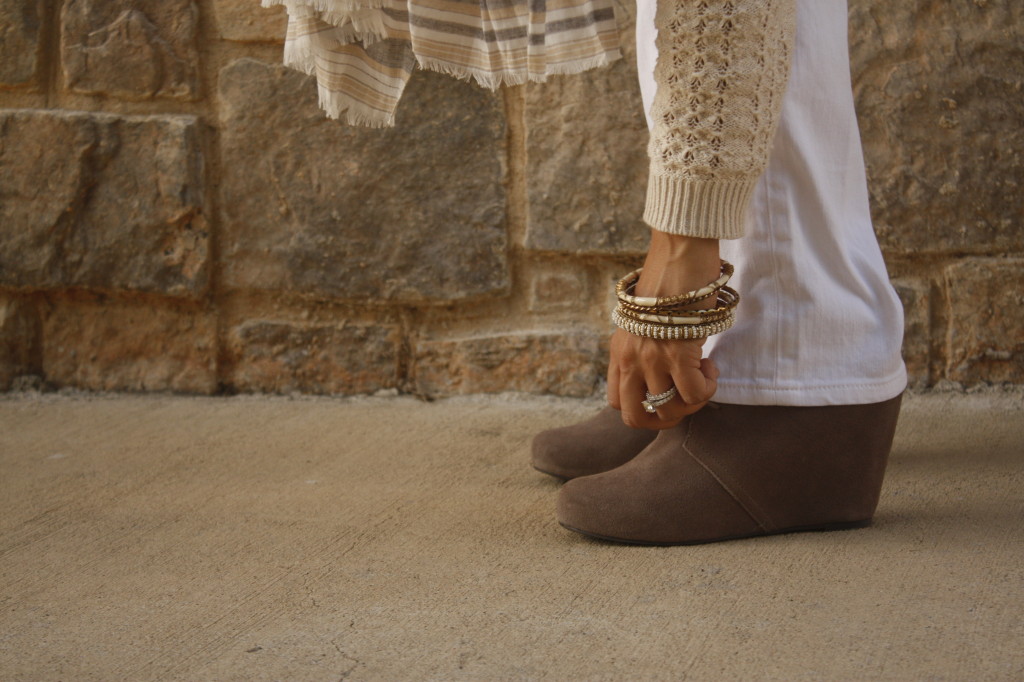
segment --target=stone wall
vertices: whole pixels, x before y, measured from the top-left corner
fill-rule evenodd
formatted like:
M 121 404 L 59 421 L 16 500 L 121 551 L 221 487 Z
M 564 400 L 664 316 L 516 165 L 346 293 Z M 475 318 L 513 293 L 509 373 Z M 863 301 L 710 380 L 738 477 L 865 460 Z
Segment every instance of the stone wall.
M 594 393 L 605 370 L 611 282 L 641 260 L 648 232 L 639 219 L 646 173 L 645 132 L 629 43 L 624 60 L 603 71 L 493 93 L 427 72 L 414 76 L 393 130 L 349 129 L 323 117 L 310 79 L 279 66 L 285 16 L 247 0 L 0 0 L 0 389 L 32 385 L 205 393 L 252 391 L 354 394 L 390 389 L 426 396 L 513 390 L 580 396 Z M 976 0 L 972 2 L 851 0 L 853 70 L 878 232 L 893 279 L 907 307 L 906 357 L 914 385 L 1024 381 L 1024 232 L 1021 228 L 1024 133 L 1024 4 L 1010 0 Z M 625 42 L 631 43 L 633 4 L 619 7 Z

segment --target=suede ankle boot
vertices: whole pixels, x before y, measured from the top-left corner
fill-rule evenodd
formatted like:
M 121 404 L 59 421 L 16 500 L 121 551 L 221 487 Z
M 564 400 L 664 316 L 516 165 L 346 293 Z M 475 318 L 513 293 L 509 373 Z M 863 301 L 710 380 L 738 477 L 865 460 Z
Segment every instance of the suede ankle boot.
M 869 525 L 876 507 L 895 431 L 902 395 L 887 401 L 873 404 L 816 407 L 748 406 L 711 403 L 673 428 L 659 432 L 656 440 L 636 457 L 614 470 L 569 481 L 559 492 L 556 518 L 568 529 L 597 538 L 629 543 L 665 545 L 692 544 L 788 532 L 855 528 Z
M 543 431 L 535 436 L 532 443 L 532 465 L 537 470 L 563 480 L 599 473 L 613 469 L 632 459 L 654 440 L 658 431 L 632 428 L 623 423 L 621 413 L 610 406 L 606 406 L 595 416 L 581 423 Z

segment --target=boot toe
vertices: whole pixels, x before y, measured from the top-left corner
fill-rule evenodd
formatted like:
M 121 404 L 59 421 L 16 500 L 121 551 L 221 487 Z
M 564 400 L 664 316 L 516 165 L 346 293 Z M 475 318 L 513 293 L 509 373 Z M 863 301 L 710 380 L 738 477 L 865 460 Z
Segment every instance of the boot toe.
M 559 492 L 555 518 L 566 528 L 596 538 L 636 544 L 670 544 L 689 541 L 700 526 L 695 516 L 699 514 L 699 502 L 687 493 L 698 472 L 687 473 L 679 470 L 679 461 L 668 471 L 653 465 L 667 453 L 659 453 L 655 445 L 635 460 L 612 471 L 575 479 L 566 483 Z
M 618 495 L 616 483 L 603 480 L 606 476 L 600 474 L 577 478 L 567 482 L 559 492 L 556 507 L 556 518 L 560 524 L 570 530 L 593 537 L 628 542 L 642 540 L 634 535 L 635 531 L 648 525 L 643 518 L 637 518 L 627 500 Z
M 540 432 L 534 438 L 531 445 L 531 464 L 537 470 L 564 480 L 595 474 L 611 470 L 627 462 L 643 450 L 657 435 L 656 431 L 630 428 L 623 423 L 619 412 L 610 407 L 606 407 L 593 417 L 581 423 Z
M 566 479 L 572 478 L 571 472 L 565 471 L 560 461 L 564 448 L 564 438 L 561 433 L 561 429 L 553 429 L 538 434 L 534 437 L 531 446 L 531 464 L 534 469 L 557 478 Z

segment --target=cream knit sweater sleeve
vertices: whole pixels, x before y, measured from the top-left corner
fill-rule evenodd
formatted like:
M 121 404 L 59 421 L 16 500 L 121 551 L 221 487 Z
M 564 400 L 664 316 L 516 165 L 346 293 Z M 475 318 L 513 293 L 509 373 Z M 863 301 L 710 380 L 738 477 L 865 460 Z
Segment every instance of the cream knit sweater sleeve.
M 788 77 L 796 19 L 795 0 L 659 0 L 656 17 L 658 58 L 655 74 L 657 89 L 651 112 L 653 121 L 649 146 L 650 172 L 644 216 L 645 223 L 660 231 L 696 237 L 729 239 L 743 236 L 745 215 L 753 189 L 766 165 Z

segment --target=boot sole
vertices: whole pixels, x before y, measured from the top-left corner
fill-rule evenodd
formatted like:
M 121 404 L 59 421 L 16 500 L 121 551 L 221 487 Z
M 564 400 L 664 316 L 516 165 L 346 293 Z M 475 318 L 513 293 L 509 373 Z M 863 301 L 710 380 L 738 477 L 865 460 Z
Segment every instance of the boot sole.
M 768 532 L 736 535 L 702 540 L 664 542 L 660 541 L 649 541 L 621 538 L 599 534 L 576 528 L 560 522 L 560 525 L 569 530 L 585 536 L 604 541 L 641 546 L 692 546 L 734 540 L 802 532 L 821 532 L 851 530 L 869 527 L 872 523 L 872 519 L 862 520 L 863 521 L 845 522 L 836 522 L 786 528 Z
M 564 483 L 571 479 L 568 477 L 562 476 L 542 469 L 532 465 L 532 468 L 539 472 L 555 478 Z

